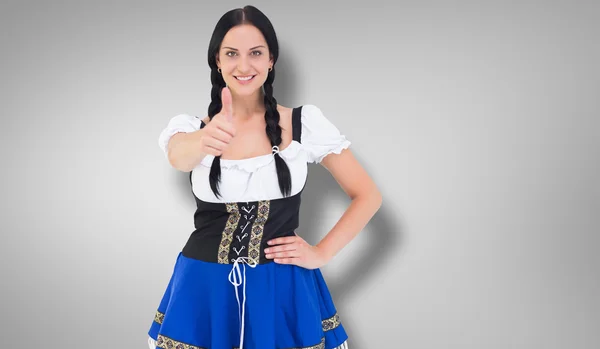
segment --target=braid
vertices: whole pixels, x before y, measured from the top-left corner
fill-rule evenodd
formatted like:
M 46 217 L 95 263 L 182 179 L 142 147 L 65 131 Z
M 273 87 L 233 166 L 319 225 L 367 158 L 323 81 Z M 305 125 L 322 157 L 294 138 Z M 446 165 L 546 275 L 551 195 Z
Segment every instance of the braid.
M 272 84 L 275 77 L 275 68 L 273 67 L 264 84 L 264 104 L 266 109 L 265 114 L 266 128 L 266 132 L 272 146 L 279 146 L 282 141 L 282 129 L 279 123 L 280 119 L 280 115 L 277 109 L 277 102 L 273 95 L 273 88 Z M 291 192 L 291 175 L 288 166 L 278 153 L 274 155 L 280 190 L 284 196 L 289 196 Z
M 210 120 L 217 114 L 219 113 L 222 108 L 221 91 L 226 85 L 222 75 L 218 73 L 217 68 L 211 70 L 211 80 L 212 84 L 211 97 L 211 102 L 208 108 L 208 113 Z M 221 174 L 220 156 L 216 156 L 213 161 L 211 167 L 209 177 L 209 183 L 212 190 L 216 197 L 220 197 L 219 186 Z

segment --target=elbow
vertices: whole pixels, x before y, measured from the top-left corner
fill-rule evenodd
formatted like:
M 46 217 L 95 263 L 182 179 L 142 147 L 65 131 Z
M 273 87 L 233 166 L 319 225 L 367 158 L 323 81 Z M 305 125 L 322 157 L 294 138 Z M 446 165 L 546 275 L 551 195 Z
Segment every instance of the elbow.
M 375 212 L 379 210 L 382 204 L 382 195 L 380 191 L 374 186 L 373 189 L 364 191 L 354 196 L 351 196 L 351 200 L 358 200 L 367 203 L 370 208 Z
M 367 191 L 367 196 L 372 205 L 375 212 L 379 210 L 382 204 L 382 195 L 375 183 L 372 183 L 371 187 L 370 185 L 370 190 Z
M 169 150 L 167 155 L 169 164 L 175 169 L 184 172 L 189 172 L 193 169 L 189 166 L 190 165 L 183 162 L 180 157 L 176 156 L 174 153 Z

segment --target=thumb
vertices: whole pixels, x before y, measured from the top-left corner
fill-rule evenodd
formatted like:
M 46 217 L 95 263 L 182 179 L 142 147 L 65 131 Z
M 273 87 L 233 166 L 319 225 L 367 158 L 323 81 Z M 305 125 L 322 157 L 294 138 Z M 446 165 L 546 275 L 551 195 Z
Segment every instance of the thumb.
M 227 120 L 231 122 L 232 120 L 232 98 L 231 93 L 228 87 L 224 87 L 221 92 L 222 109 L 222 113 L 225 114 Z

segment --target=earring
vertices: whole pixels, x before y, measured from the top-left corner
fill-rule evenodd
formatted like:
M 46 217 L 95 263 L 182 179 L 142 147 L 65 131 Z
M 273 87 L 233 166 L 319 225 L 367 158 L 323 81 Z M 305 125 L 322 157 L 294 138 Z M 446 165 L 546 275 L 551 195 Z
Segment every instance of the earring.
M 267 70 L 270 72 L 273 70 L 271 67 Z
M 222 73 L 221 68 L 219 68 L 216 70 L 220 73 Z

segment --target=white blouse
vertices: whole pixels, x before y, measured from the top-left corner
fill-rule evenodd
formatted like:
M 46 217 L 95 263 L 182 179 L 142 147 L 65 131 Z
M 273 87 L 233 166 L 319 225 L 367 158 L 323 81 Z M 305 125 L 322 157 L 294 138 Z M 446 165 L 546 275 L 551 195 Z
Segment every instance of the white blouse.
M 279 187 L 273 153 L 239 160 L 221 159 L 221 182 L 219 186 L 221 197 L 217 198 L 212 191 L 209 184 L 209 175 L 214 155 L 208 155 L 193 169 L 191 174 L 192 190 L 196 197 L 202 201 L 219 203 L 228 202 L 246 202 L 278 199 L 283 197 Z M 329 154 L 334 153 L 339 154 L 350 146 L 351 142 L 325 117 L 319 108 L 313 105 L 303 105 L 301 113 L 301 121 L 302 127 L 301 142 L 293 141 L 279 153 L 290 169 L 292 184 L 291 194 L 295 195 L 303 189 L 307 176 L 307 163 L 319 163 Z M 158 142 L 166 157 L 169 138 L 178 132 L 193 132 L 200 128 L 202 118 L 185 114 L 179 114 L 170 119 L 167 126 L 160 134 Z

